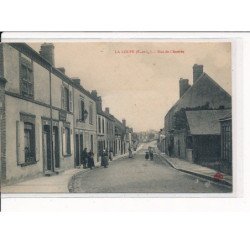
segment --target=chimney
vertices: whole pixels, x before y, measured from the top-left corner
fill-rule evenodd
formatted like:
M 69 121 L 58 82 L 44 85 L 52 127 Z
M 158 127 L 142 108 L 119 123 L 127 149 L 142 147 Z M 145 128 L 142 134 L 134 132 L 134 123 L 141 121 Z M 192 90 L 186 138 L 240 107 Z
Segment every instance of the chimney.
M 55 66 L 54 51 L 54 45 L 51 43 L 43 43 L 41 46 L 40 50 L 39 52 L 41 56 L 45 59 L 53 66 Z
M 73 82 L 77 85 L 80 85 L 81 80 L 79 80 L 81 79 L 77 77 L 73 77 L 71 78 Z
M 105 110 L 106 113 L 109 114 L 109 107 L 106 107 Z
M 102 109 L 102 100 L 101 96 L 98 96 L 96 100 L 97 106 L 98 106 L 101 111 Z
M 199 77 L 203 74 L 203 65 L 194 64 L 193 69 L 193 83 L 195 83 Z
M 92 97 L 96 99 L 97 99 L 97 91 L 96 90 L 92 90 L 91 93 Z
M 179 83 L 179 87 L 180 99 L 186 91 L 190 88 L 189 81 L 190 80 L 186 79 L 180 78 Z
M 126 126 L 126 120 L 124 119 L 122 119 L 122 122 L 123 126 L 127 127 Z
M 56 68 L 64 74 L 65 74 L 65 68 L 63 67 L 58 67 L 60 68 Z

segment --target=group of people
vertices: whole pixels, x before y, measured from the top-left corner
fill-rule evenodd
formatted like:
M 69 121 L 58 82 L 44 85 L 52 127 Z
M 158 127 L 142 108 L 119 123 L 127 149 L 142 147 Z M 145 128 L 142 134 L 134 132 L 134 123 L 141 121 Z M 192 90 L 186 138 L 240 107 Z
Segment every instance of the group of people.
M 147 151 L 145 155 L 145 159 L 148 160 L 148 159 L 153 160 L 154 154 L 153 155 L 153 150 L 150 146 L 148 149 L 150 151 Z
M 87 147 L 86 149 L 85 147 L 82 153 L 82 160 L 83 168 L 85 168 L 89 167 L 91 169 L 95 166 L 94 161 L 94 154 L 92 150 L 91 149 L 88 153 L 87 151 Z

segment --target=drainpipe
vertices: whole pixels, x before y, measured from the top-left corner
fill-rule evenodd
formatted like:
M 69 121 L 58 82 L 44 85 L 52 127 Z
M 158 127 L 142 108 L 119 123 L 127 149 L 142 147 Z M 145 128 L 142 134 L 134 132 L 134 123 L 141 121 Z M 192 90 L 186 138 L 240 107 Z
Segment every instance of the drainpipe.
M 51 162 L 51 171 L 53 171 L 53 173 L 55 169 L 54 168 L 53 150 L 53 121 L 52 104 L 52 86 L 51 81 L 52 83 L 51 79 L 52 67 L 50 67 L 49 76 L 50 93 L 50 128 L 51 126 L 50 131 L 50 148 L 51 156 L 50 154 Z
M 0 184 L 1 186 L 1 181 L 6 179 L 6 160 L 4 159 L 6 156 L 6 146 L 5 142 L 6 138 L 6 133 L 5 129 L 6 129 L 5 110 L 5 87 L 7 80 L 4 78 L 0 77 Z M 4 172 L 3 170 L 4 168 Z

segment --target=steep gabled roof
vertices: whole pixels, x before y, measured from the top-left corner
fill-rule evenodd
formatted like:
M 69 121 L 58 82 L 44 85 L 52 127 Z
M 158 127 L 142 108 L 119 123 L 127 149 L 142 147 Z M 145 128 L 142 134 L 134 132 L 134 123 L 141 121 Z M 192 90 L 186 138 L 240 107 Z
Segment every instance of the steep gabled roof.
M 177 111 L 181 109 L 182 108 L 188 108 L 186 107 L 192 108 L 205 105 L 208 101 L 209 103 L 211 108 L 216 109 L 217 109 L 221 106 L 224 106 L 226 108 L 231 108 L 231 96 L 214 80 L 207 74 L 203 73 L 196 81 L 171 108 L 166 115 L 166 117 L 169 113 Z

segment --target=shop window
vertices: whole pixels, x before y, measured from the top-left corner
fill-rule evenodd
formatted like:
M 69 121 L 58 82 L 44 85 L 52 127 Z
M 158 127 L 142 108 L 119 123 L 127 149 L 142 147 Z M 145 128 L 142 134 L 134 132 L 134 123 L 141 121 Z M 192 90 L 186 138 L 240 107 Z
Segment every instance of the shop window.
M 20 121 L 17 121 L 17 127 L 16 131 L 17 135 L 17 164 L 23 166 L 33 164 L 38 161 L 39 161 L 40 157 L 40 138 L 39 125 L 35 123 L 35 116 L 21 113 L 20 117 Z
M 25 163 L 35 162 L 35 140 L 34 125 L 30 123 L 24 123 L 24 145 L 25 159 Z

